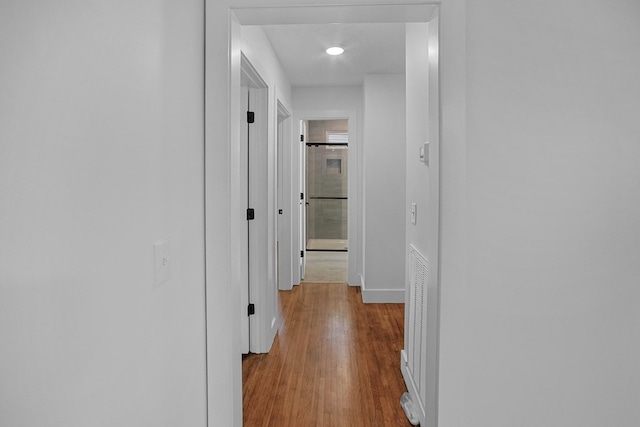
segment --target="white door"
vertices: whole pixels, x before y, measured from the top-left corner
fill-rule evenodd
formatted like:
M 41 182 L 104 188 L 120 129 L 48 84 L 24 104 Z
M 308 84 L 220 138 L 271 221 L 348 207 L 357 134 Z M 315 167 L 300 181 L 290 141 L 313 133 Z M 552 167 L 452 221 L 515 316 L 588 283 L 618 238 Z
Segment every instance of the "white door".
M 246 212 L 237 212 L 246 218 L 246 228 L 238 236 L 246 250 L 246 255 L 239 266 L 245 279 L 242 283 L 243 300 L 241 305 L 242 333 L 248 343 L 243 346 L 244 352 L 259 353 L 268 352 L 275 336 L 277 309 L 276 256 L 276 220 L 275 139 L 269 135 L 269 92 L 265 83 L 246 58 L 242 56 L 242 86 L 248 89 L 242 91 L 241 104 L 242 141 L 239 148 L 242 171 L 238 171 L 241 184 L 238 191 L 242 192 L 240 199 L 247 202 L 244 205 Z
M 277 220 L 277 285 L 279 289 L 291 289 L 292 284 L 292 280 L 291 276 L 293 263 L 292 257 L 291 228 L 291 179 L 286 177 L 290 157 L 286 154 L 290 152 L 291 128 L 290 114 L 284 105 L 278 100 L 278 121 L 276 141 L 277 159 L 277 184 L 276 188 L 277 196 L 277 207 L 278 211 Z
M 248 314 L 249 296 L 249 227 L 248 224 L 243 229 L 242 235 L 238 237 L 242 240 L 243 256 L 241 260 L 241 268 L 244 279 L 241 288 L 241 299 L 240 312 L 241 345 L 243 354 L 249 354 L 250 332 L 250 323 Z M 248 201 L 249 179 L 248 161 L 249 151 L 249 126 L 246 119 L 249 108 L 249 88 L 244 86 L 241 89 L 241 106 L 239 114 L 241 114 L 240 129 L 240 151 L 241 165 L 242 169 L 239 174 L 240 184 L 241 200 Z
M 300 219 L 299 223 L 300 229 L 300 279 L 303 280 L 305 276 L 306 258 L 306 244 L 307 240 L 306 235 L 306 208 L 307 206 L 306 183 L 306 121 L 302 120 L 300 123 L 301 146 L 300 151 Z

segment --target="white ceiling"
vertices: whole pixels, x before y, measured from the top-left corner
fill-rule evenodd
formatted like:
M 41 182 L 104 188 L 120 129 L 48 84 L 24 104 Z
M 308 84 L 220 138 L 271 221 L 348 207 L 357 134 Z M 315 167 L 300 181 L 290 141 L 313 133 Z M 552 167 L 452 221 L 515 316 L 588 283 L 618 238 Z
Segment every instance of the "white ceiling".
M 277 56 L 293 86 L 354 86 L 362 85 L 365 74 L 388 73 L 405 73 L 405 23 L 350 23 L 348 24 L 309 24 L 287 25 L 267 25 L 263 28 L 272 45 Z M 325 49 L 333 45 L 342 45 L 345 49 L 344 55 L 336 56 L 326 55 Z

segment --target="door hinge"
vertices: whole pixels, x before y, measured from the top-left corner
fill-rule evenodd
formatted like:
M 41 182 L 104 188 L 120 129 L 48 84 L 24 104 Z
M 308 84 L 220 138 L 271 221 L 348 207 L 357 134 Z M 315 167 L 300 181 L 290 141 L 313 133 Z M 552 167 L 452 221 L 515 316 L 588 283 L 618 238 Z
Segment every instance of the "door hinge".
M 300 257 L 304 258 L 304 251 L 301 250 L 300 253 Z
M 252 303 L 248 305 L 248 316 L 254 315 L 255 313 L 255 305 Z
M 251 123 L 250 124 L 255 122 L 255 113 L 251 111 L 247 111 L 247 123 Z
M 303 142 L 304 142 L 304 135 L 300 135 L 300 141 Z
M 248 208 L 247 211 L 247 220 L 254 220 L 255 218 L 255 212 L 253 208 Z
M 281 216 L 283 213 L 283 209 L 279 209 L 278 212 Z
M 304 193 L 300 193 L 300 200 L 304 200 Z

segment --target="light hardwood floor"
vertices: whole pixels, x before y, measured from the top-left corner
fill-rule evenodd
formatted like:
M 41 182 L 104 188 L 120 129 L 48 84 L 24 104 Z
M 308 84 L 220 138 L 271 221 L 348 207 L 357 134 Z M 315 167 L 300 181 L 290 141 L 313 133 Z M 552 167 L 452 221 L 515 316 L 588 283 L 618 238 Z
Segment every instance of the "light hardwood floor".
M 243 392 L 244 426 L 304 427 L 311 426 L 343 427 L 354 426 L 410 426 L 399 403 L 400 396 L 406 390 L 400 371 L 400 351 L 403 345 L 403 329 L 404 311 L 403 304 L 362 304 L 359 288 L 337 283 L 303 283 L 292 290 L 280 292 L 282 323 L 270 353 L 262 355 L 248 355 L 243 362 Z

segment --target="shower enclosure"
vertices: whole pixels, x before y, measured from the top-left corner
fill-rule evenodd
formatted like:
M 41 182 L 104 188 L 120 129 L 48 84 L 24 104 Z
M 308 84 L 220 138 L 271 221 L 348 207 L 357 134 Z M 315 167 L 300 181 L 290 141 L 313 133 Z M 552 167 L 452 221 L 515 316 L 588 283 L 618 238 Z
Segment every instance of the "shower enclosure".
M 309 141 L 306 145 L 306 178 L 307 204 L 306 208 L 307 228 L 306 234 L 307 238 L 306 251 L 348 251 L 348 219 L 348 134 L 346 130 L 346 120 L 317 120 L 309 122 Z

